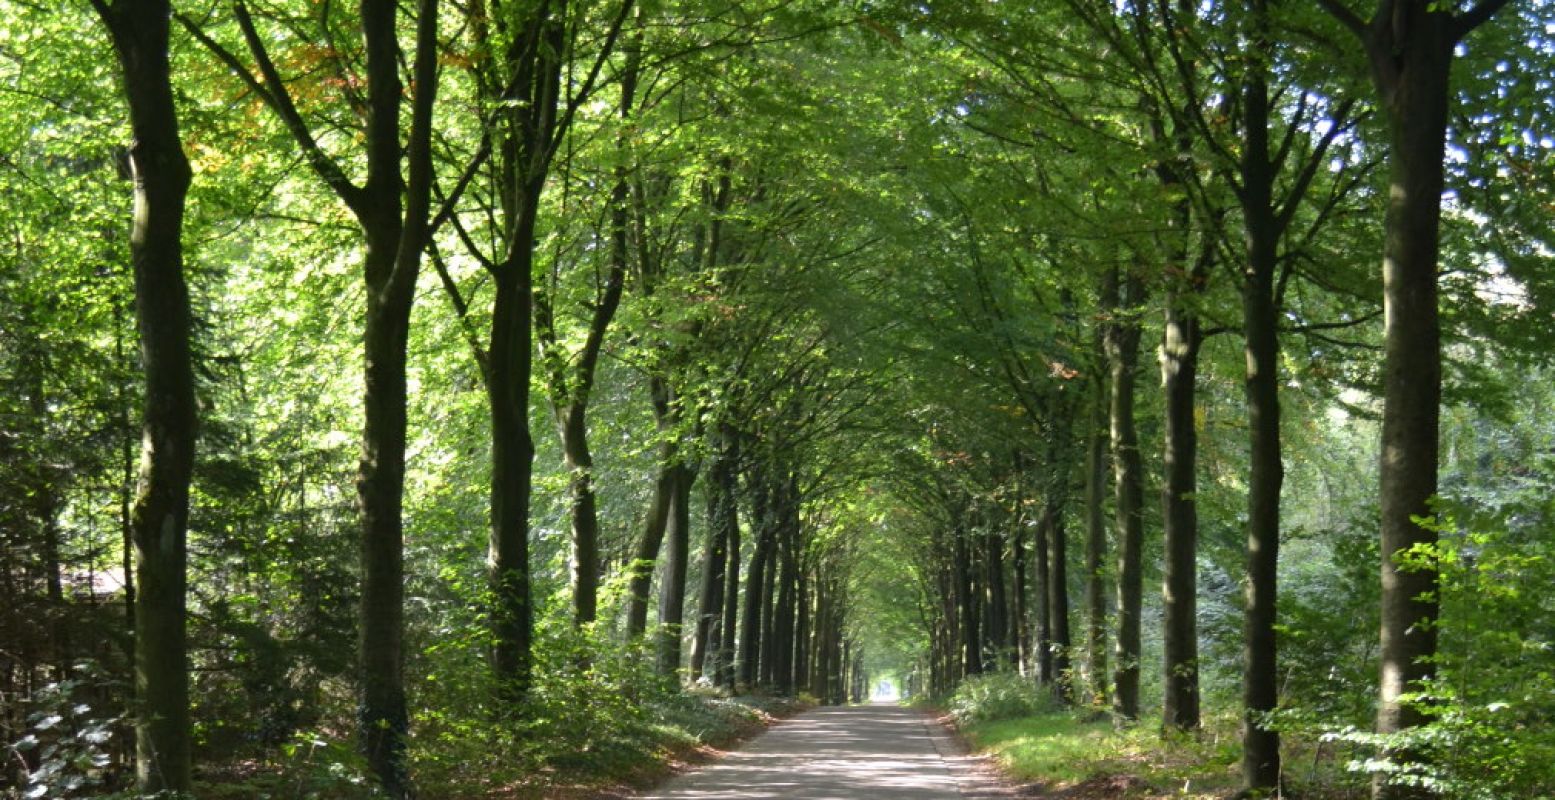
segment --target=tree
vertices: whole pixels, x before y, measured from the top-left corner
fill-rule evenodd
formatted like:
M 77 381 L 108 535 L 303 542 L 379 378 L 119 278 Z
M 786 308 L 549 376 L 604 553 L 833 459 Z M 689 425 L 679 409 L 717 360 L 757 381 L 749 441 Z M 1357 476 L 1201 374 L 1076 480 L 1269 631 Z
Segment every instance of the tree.
M 170 62 L 169 36 L 171 9 L 168 0 L 94 0 L 93 5 L 109 32 L 120 64 L 133 137 L 129 158 L 134 184 L 134 215 L 130 243 L 145 389 L 141 467 L 131 520 L 138 592 L 135 599 L 136 785 L 143 794 L 188 792 L 191 785 L 191 748 L 186 631 L 187 542 L 190 485 L 195 456 L 197 416 L 191 346 L 191 307 L 184 271 L 182 232 L 191 171 L 180 140 Z
M 366 96 L 363 154 L 366 164 L 365 182 L 355 184 L 338 158 L 323 148 L 280 74 L 246 5 L 238 2 L 233 11 L 259 76 L 186 16 L 179 20 L 268 106 L 292 136 L 308 165 L 356 218 L 366 243 L 362 267 L 367 299 L 364 345 L 363 446 L 358 488 L 361 517 L 360 544 L 362 586 L 358 648 L 361 689 L 360 722 L 364 749 L 375 776 L 392 798 L 411 794 L 403 757 L 409 721 L 404 688 L 404 619 L 403 508 L 406 438 L 406 349 L 417 277 L 431 231 L 432 125 L 438 79 L 437 0 L 422 0 L 417 4 L 409 136 L 401 141 L 401 115 L 406 95 L 401 79 L 397 4 L 380 0 L 363 0 L 359 10 L 364 49 Z
M 1407 698 L 1434 674 L 1439 606 L 1436 566 L 1419 555 L 1433 551 L 1439 539 L 1434 526 L 1420 523 L 1433 515 L 1430 503 L 1437 491 L 1441 386 L 1441 332 L 1438 302 L 1438 269 L 1445 146 L 1452 97 L 1450 75 L 1456 49 L 1464 39 L 1506 5 L 1506 0 L 1484 0 L 1459 13 L 1454 4 L 1413 0 L 1382 0 L 1367 21 L 1339 0 L 1320 0 L 1322 6 L 1361 40 L 1388 131 L 1389 195 L 1384 226 L 1383 280 L 1385 317 L 1384 401 L 1380 479 L 1382 604 L 1379 702 L 1376 727 L 1381 734 L 1398 733 L 1424 723 L 1428 713 Z M 1378 798 L 1431 797 L 1428 788 L 1392 785 L 1380 780 L 1373 789 Z

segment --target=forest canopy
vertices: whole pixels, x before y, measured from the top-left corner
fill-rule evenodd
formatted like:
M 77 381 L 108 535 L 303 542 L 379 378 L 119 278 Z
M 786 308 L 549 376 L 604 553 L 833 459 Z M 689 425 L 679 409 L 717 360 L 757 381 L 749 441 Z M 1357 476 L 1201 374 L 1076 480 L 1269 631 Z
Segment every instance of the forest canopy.
M 1160 732 L 1166 747 L 1206 753 L 1208 797 L 1534 798 L 1555 794 L 1555 567 L 1555 348 L 1555 8 L 1546 0 L 824 2 L 819 0 L 0 1 L 0 792 L 4 797 L 520 797 L 621 779 L 679 747 L 719 739 L 786 703 L 862 702 L 882 684 L 973 721 L 1052 711 Z

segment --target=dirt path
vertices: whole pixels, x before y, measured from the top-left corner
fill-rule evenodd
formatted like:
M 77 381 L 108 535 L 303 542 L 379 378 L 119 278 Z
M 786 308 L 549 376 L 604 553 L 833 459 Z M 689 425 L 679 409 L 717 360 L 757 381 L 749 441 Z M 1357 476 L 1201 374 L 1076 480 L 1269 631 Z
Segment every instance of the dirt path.
M 776 800 L 961 800 L 1012 796 L 979 773 L 935 720 L 919 711 L 888 705 L 820 708 L 788 719 L 717 762 L 678 777 L 640 797 L 644 800 Z

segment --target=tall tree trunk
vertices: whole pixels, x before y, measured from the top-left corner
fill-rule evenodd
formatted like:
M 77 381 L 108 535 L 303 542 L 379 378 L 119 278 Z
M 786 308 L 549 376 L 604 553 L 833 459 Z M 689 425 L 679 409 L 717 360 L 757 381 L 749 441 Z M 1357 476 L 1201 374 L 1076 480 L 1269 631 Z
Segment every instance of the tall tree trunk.
M 718 654 L 721 636 L 719 620 L 723 607 L 723 595 L 728 557 L 728 538 L 727 527 L 730 509 L 723 490 L 725 483 L 721 472 L 733 469 L 724 452 L 719 452 L 711 461 L 707 483 L 706 540 L 700 594 L 700 609 L 694 631 L 689 675 L 693 681 L 702 677 L 705 671 L 716 675 L 718 668 Z
M 1051 556 L 1050 541 L 1052 518 L 1047 509 L 1051 504 L 1050 498 L 1044 498 L 1044 511 L 1038 521 L 1035 533 L 1034 547 L 1036 559 L 1035 571 L 1038 577 L 1037 598 L 1037 609 L 1036 662 L 1038 683 L 1051 688 L 1055 680 L 1053 651 L 1052 622 L 1049 583 L 1051 567 L 1049 560 Z
M 1085 474 L 1085 588 L 1087 617 L 1086 651 L 1089 703 L 1099 705 L 1107 704 L 1107 617 L 1105 561 L 1107 549 L 1107 529 L 1105 517 L 1108 465 L 1108 401 L 1110 390 L 1106 367 L 1105 330 L 1112 322 L 1098 322 L 1094 334 L 1092 359 L 1095 376 L 1090 387 Z M 1116 307 L 1117 292 L 1115 275 L 1110 275 L 1104 282 L 1101 301 L 1104 308 Z
M 406 350 L 410 309 L 407 303 L 370 302 L 364 339 L 367 350 L 364 455 L 358 489 L 363 513 L 361 618 L 359 632 L 362 681 L 361 718 L 369 764 L 392 797 L 408 796 L 409 790 L 403 762 L 404 740 L 408 725 L 403 679 L 403 537 L 402 510 L 406 429 Z M 370 234 L 368 263 L 377 256 Z
M 808 572 L 801 562 L 797 577 L 794 647 L 794 661 L 790 686 L 797 690 L 807 686 L 807 677 L 809 673 L 810 643 L 813 622 L 811 600 L 811 586 Z
M 1067 538 L 1062 509 L 1067 496 L 1049 503 L 1047 513 L 1051 521 L 1048 527 L 1048 556 L 1045 583 L 1053 662 L 1052 669 L 1054 680 L 1053 689 L 1059 700 L 1067 704 L 1073 701 L 1073 687 L 1071 659 L 1072 642 L 1069 619 L 1067 564 Z
M 772 687 L 780 696 L 793 694 L 794 646 L 796 625 L 798 568 L 797 555 L 797 513 L 785 508 L 782 525 L 783 534 L 779 546 L 779 566 L 771 641 L 773 646 L 773 666 Z
M 942 651 L 940 655 L 943 666 L 941 673 L 942 681 L 938 694 L 947 694 L 965 675 L 960 623 L 960 598 L 959 573 L 955 564 L 940 559 L 936 575 L 939 604 L 937 611 L 942 627 Z
M 1452 5 L 1420 0 L 1380 3 L 1372 19 L 1364 21 L 1338 0 L 1318 0 L 1323 7 L 1356 34 L 1367 54 L 1389 133 L 1389 184 L 1383 259 L 1385 330 L 1384 400 L 1380 476 L 1381 530 L 1381 660 L 1377 729 L 1382 735 L 1402 732 L 1426 722 L 1426 713 L 1402 699 L 1433 677 L 1437 640 L 1437 568 L 1434 560 L 1413 558 L 1401 565 L 1401 556 L 1417 549 L 1429 552 L 1437 545 L 1437 533 L 1414 520 L 1431 517 L 1430 499 L 1437 489 L 1441 379 L 1437 273 L 1446 130 L 1452 98 L 1450 82 L 1451 63 L 1459 42 L 1505 7 L 1507 0 L 1482 0 L 1456 15 Z M 1379 779 L 1373 786 L 1376 797 L 1395 800 L 1433 797 L 1430 788 L 1386 784 Z M 1405 751 L 1394 755 L 1405 761 L 1415 756 Z
M 1164 655 L 1163 726 L 1179 730 L 1191 730 L 1200 726 L 1196 597 L 1197 527 L 1197 436 L 1195 410 L 1196 379 L 1202 334 L 1197 314 L 1181 304 L 1182 292 L 1172 291 L 1166 299 L 1166 323 L 1160 358 L 1165 404 L 1163 463 L 1165 475 L 1162 490 L 1165 562 L 1163 582 Z
M 1121 282 L 1119 298 L 1122 304 L 1113 311 L 1120 316 L 1109 328 L 1106 345 L 1111 372 L 1111 445 L 1114 468 L 1115 516 L 1118 544 L 1117 605 L 1118 627 L 1114 673 L 1113 711 L 1124 720 L 1136 720 L 1139 713 L 1139 690 L 1141 634 L 1143 522 L 1142 518 L 1143 474 L 1134 415 L 1135 393 L 1140 327 L 1133 308 L 1141 302 L 1143 290 L 1137 277 L 1131 275 Z
M 985 555 L 983 572 L 987 586 L 985 594 L 988 612 L 985 627 L 990 663 L 994 670 L 1003 670 L 1010 661 L 1010 642 L 1008 638 L 1009 598 L 1006 588 L 1003 541 L 993 524 L 992 513 L 984 517 L 987 526 L 983 538 L 983 550 Z
M 598 612 L 598 594 L 601 571 L 597 498 L 593 484 L 593 462 L 588 440 L 587 415 L 605 335 L 619 307 L 625 283 L 626 265 L 623 232 L 616 246 L 617 256 L 610 259 L 603 285 L 597 288 L 584 344 L 574 361 L 565 353 L 556 325 L 550 293 L 536 291 L 534 321 L 542 358 L 546 364 L 546 382 L 569 476 L 568 491 L 571 526 L 569 562 L 574 624 L 581 626 L 596 621 Z
M 403 605 L 403 502 L 407 415 L 406 351 L 417 276 L 428 235 L 432 176 L 431 128 L 437 81 L 437 1 L 421 0 L 417 10 L 414 76 L 416 81 L 410 138 L 403 146 L 400 137 L 400 107 L 404 94 L 398 73 L 402 52 L 396 37 L 397 4 L 383 0 L 362 0 L 361 13 L 367 56 L 369 115 L 367 123 L 368 179 L 356 201 L 367 242 L 364 269 L 369 301 L 365 329 L 364 452 L 358 486 L 363 518 L 361 622 L 358 630 L 362 690 L 359 712 L 368 764 L 390 798 L 412 795 L 403 756 L 409 721 L 404 692 Z
M 629 640 L 639 639 L 646 630 L 651 585 L 657 559 L 662 546 L 674 499 L 674 456 L 669 445 L 664 445 L 661 449 L 659 472 L 644 527 L 644 531 L 628 569 L 630 573 L 626 633 Z
M 1013 644 L 1016 669 L 1023 675 L 1028 674 L 1032 666 L 1034 655 L 1029 631 L 1031 616 L 1028 600 L 1029 584 L 1027 571 L 1029 556 L 1026 535 L 1026 516 L 1023 508 L 1024 498 L 1017 494 L 1015 512 L 1013 516 L 1012 569 L 1012 611 L 1010 623 L 1010 638 Z M 1017 470 L 1022 469 L 1017 461 Z
M 830 611 L 830 593 L 819 569 L 815 585 L 815 605 L 814 658 L 810 666 L 807 683 L 807 689 L 816 699 L 824 698 L 824 673 L 827 654 L 826 641 Z
M 596 495 L 592 484 L 593 462 L 587 439 L 586 404 L 575 401 L 558 408 L 558 428 L 562 441 L 565 465 L 569 475 L 567 491 L 571 524 L 569 563 L 574 622 L 579 625 L 593 622 L 597 617 L 597 599 L 600 576 L 599 527 Z
M 659 674 L 666 677 L 678 675 L 680 670 L 682 646 L 682 631 L 689 562 L 689 509 L 690 493 L 695 475 L 694 470 L 682 464 L 677 464 L 673 476 L 674 493 L 666 538 L 668 546 L 663 583 L 660 597 L 658 622 L 659 628 L 657 662 Z
M 1454 38 L 1446 31 L 1448 15 L 1430 10 L 1425 2 L 1400 3 L 1409 30 L 1391 82 L 1380 76 L 1389 131 L 1389 202 L 1387 207 L 1384 256 L 1385 356 L 1380 491 L 1381 513 L 1381 674 L 1377 732 L 1398 733 L 1428 721 L 1424 710 L 1402 699 L 1434 676 L 1434 656 L 1437 650 L 1438 574 L 1433 558 L 1407 558 L 1407 552 L 1434 552 L 1438 538 L 1436 531 L 1415 521 L 1433 518 L 1430 502 L 1437 490 L 1441 366 L 1437 279 L 1444 148 L 1450 94 L 1449 76 Z M 1412 797 L 1418 794 L 1399 787 L 1378 792 L 1384 797 Z
M 1370 23 L 1363 23 L 1343 8 L 1324 3 L 1361 37 L 1369 57 L 1389 134 L 1389 199 L 1386 213 L 1383 268 L 1385 323 L 1384 400 L 1380 476 L 1381 530 L 1381 660 L 1377 732 L 1396 734 L 1427 722 L 1427 711 L 1403 699 L 1434 677 L 1434 657 L 1437 651 L 1438 571 L 1434 559 L 1406 557 L 1409 552 L 1433 552 L 1439 540 L 1434 530 L 1415 521 L 1432 517 L 1430 501 L 1437 491 L 1441 384 L 1441 353 L 1437 279 L 1445 138 L 1451 101 L 1450 70 L 1457 45 L 1502 8 L 1506 0 L 1484 0 L 1458 16 L 1450 6 L 1418 0 L 1384 4 Z M 1434 796 L 1428 788 L 1384 784 L 1374 783 L 1375 796 L 1392 800 Z M 1397 760 L 1414 760 L 1418 754 L 1397 751 Z
M 736 470 L 738 463 L 738 443 L 726 428 L 724 438 L 729 470 L 721 474 L 721 486 L 709 488 L 710 493 L 721 495 L 727 511 L 721 522 L 727 541 L 726 585 L 724 590 L 719 685 L 731 690 L 736 687 L 736 654 L 741 546 L 736 493 Z
M 1269 146 L 1270 109 L 1264 68 L 1260 64 L 1249 69 L 1243 81 L 1243 103 L 1246 119 L 1243 158 L 1240 166 L 1247 259 L 1242 288 L 1246 373 L 1245 382 L 1250 440 L 1243 667 L 1242 773 L 1244 788 L 1255 793 L 1277 789 L 1281 770 L 1278 733 L 1267 725 L 1267 715 L 1275 710 L 1278 701 L 1276 619 L 1281 487 L 1283 480 L 1278 389 L 1278 313 L 1275 296 L 1279 232 L 1273 197 L 1275 168 Z M 1254 22 L 1251 45 L 1259 53 L 1268 52 L 1265 0 L 1249 0 Z
M 774 516 L 764 526 L 771 538 L 767 552 L 767 564 L 761 589 L 760 626 L 760 660 L 758 672 L 758 684 L 765 688 L 772 688 L 775 678 L 775 664 L 777 644 L 774 632 L 778 594 L 777 578 L 780 574 L 783 543 L 781 525 L 777 518 L 777 506 L 782 502 L 779 498 L 768 511 Z
M 524 246 L 513 251 L 513 261 L 495 272 L 495 289 L 487 364 L 487 391 L 492 430 L 491 527 L 488 542 L 488 580 L 493 593 L 493 673 L 500 685 L 498 702 L 505 706 L 526 694 L 532 679 L 533 613 L 529 563 L 529 523 L 534 447 L 529 421 L 530 378 L 532 369 L 531 294 L 531 249 Z M 533 214 L 520 226 L 529 228 L 532 241 Z
M 756 530 L 756 538 L 746 578 L 745 599 L 742 620 L 742 634 L 739 641 L 739 668 L 741 684 L 748 689 L 756 687 L 760 676 L 763 594 L 772 546 L 773 533 L 767 511 L 767 491 L 758 482 L 752 481 L 752 517 Z
M 967 541 L 969 533 L 963 530 L 953 531 L 957 596 L 961 615 L 962 653 L 962 675 L 969 676 L 983 673 L 982 640 L 980 632 L 980 610 L 975 591 L 976 587 L 973 577 L 972 549 Z
M 294 102 L 243 2 L 233 8 L 257 69 L 249 69 L 185 17 L 179 20 L 272 110 L 291 133 L 309 165 L 355 216 L 367 240 L 363 269 L 367 300 L 364 340 L 364 434 L 358 486 L 362 525 L 360 542 L 362 579 L 358 638 L 361 695 L 358 710 L 368 765 L 389 797 L 400 798 L 412 794 L 403 764 L 404 738 L 408 725 L 403 682 L 403 489 L 406 436 L 406 346 L 419 266 L 430 236 L 432 115 L 438 82 L 436 0 L 418 1 L 412 91 L 407 94 L 399 76 L 404 53 L 397 38 L 398 4 L 386 0 L 361 0 L 358 15 L 362 26 L 366 83 L 365 184 L 354 185 L 345 170 L 320 146 Z M 402 141 L 402 105 L 409 96 L 413 111 L 408 138 Z
M 186 545 L 190 485 L 198 430 L 190 339 L 191 308 L 183 271 L 182 224 L 191 171 L 181 146 L 172 86 L 169 48 L 170 4 L 164 0 L 94 0 L 94 6 L 110 34 L 123 74 L 133 138 L 129 156 L 134 178 L 134 212 L 130 242 L 145 388 L 141 467 L 131 519 L 137 590 L 135 606 L 136 785 L 141 794 L 189 792 L 191 776 L 191 748 L 186 631 Z

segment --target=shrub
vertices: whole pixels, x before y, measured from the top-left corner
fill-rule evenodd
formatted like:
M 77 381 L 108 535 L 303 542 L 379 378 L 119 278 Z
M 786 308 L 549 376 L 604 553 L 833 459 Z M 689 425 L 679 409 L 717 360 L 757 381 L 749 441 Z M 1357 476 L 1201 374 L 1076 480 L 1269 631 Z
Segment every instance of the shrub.
M 1037 687 L 1033 681 L 1014 673 L 993 673 L 968 678 L 962 682 L 951 697 L 950 710 L 957 722 L 963 725 L 1029 716 L 1055 710 L 1057 705 L 1049 693 Z

